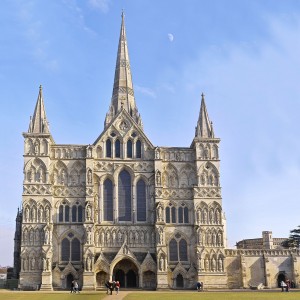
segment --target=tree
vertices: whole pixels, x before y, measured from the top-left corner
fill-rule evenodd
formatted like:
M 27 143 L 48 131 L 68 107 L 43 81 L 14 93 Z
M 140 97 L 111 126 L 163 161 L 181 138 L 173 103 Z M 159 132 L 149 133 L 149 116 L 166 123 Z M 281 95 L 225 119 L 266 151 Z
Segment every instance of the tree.
M 285 243 L 286 246 L 292 248 L 299 248 L 300 244 L 300 226 L 299 224 L 297 228 L 290 231 L 290 235 L 288 239 Z

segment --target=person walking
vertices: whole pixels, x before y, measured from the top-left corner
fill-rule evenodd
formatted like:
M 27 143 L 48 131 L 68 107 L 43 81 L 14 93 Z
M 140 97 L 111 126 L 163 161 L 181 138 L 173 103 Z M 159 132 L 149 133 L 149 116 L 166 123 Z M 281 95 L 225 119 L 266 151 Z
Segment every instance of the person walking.
M 196 285 L 197 291 L 200 292 L 201 288 L 201 282 L 198 281 Z
M 116 294 L 118 295 L 120 287 L 120 285 L 119 281 L 116 281 L 115 286 Z
M 71 283 L 70 292 L 71 293 L 75 292 L 74 289 L 74 279 Z
M 75 294 L 76 292 L 79 293 L 79 286 L 77 281 L 75 281 L 74 284 L 74 288 Z
M 284 292 L 286 285 L 286 284 L 282 279 L 281 283 L 280 281 L 281 291 Z
M 107 281 L 105 282 L 105 286 L 107 290 L 107 292 L 105 293 L 109 294 L 110 286 L 110 285 L 109 281 Z

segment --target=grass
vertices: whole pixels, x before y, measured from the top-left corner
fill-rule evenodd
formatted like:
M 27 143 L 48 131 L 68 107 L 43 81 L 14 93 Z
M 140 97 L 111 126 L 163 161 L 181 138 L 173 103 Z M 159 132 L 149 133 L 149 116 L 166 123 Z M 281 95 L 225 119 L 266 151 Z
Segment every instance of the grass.
M 261 292 L 261 291 L 246 292 L 242 291 L 243 292 L 205 292 L 201 293 L 195 292 L 177 292 L 167 293 L 169 292 L 162 293 L 158 292 L 154 293 L 131 293 L 126 296 L 123 300 L 161 300 L 159 299 L 168 300 L 230 300 L 283 300 L 300 300 L 300 293 L 298 292 L 281 293 L 280 291 L 273 292 L 265 291 Z
M 73 295 L 75 294 L 71 294 L 68 292 L 53 292 L 55 293 L 48 292 L 50 293 L 44 292 L 36 292 L 10 291 L 1 291 L 0 294 L 0 300 L 74 300 L 75 297 L 76 299 L 77 300 L 100 300 L 107 296 L 105 292 L 101 291 L 102 292 L 82 292 L 79 294 Z
M 300 300 L 300 291 L 293 291 L 289 293 L 283 293 L 279 291 L 257 291 L 247 292 L 243 291 L 231 292 L 204 292 L 199 293 L 195 291 L 165 292 L 130 292 L 123 300 L 202 300 L 278 300 Z M 79 294 L 74 295 L 67 292 L 42 292 L 0 291 L 0 300 L 74 300 L 75 297 L 78 300 L 101 300 L 108 295 L 103 291 L 99 292 L 82 292 Z M 116 296 L 122 298 L 122 291 L 120 295 Z

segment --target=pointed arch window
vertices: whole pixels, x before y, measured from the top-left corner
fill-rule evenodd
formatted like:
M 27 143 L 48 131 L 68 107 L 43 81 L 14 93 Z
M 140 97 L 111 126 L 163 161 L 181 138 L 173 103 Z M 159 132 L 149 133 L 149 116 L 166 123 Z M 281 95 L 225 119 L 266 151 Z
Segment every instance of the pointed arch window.
M 172 239 L 169 244 L 169 251 L 170 261 L 178 261 L 178 256 L 177 241 L 174 239 Z
M 178 208 L 178 223 L 189 223 L 189 219 L 188 208 L 184 203 Z
M 58 221 L 61 222 L 70 222 L 70 207 L 65 200 L 64 200 L 60 206 L 59 207 Z
M 173 205 L 171 208 L 171 223 L 176 223 L 177 222 L 176 213 L 176 209 Z
M 141 158 L 141 150 L 142 152 L 141 141 L 139 140 L 137 140 L 136 145 L 136 158 Z
M 61 244 L 61 260 L 64 261 L 69 261 L 70 255 L 70 242 L 68 238 L 67 238 L 63 239 L 63 240 Z
M 83 208 L 80 204 L 80 206 L 78 206 L 78 222 L 82 222 L 83 220 Z
M 121 156 L 121 152 L 120 141 L 117 139 L 115 142 L 115 156 L 116 158 L 120 158 Z
M 124 170 L 119 174 L 118 183 L 118 217 L 119 221 L 131 221 L 131 210 L 132 212 L 131 205 L 131 178 L 129 173 L 125 170 Z
M 170 207 L 166 207 L 166 223 L 170 223 Z
M 75 237 L 73 233 L 69 233 L 68 236 L 63 239 L 61 243 L 61 260 L 64 261 L 79 261 L 81 260 L 80 241 Z
M 129 140 L 127 142 L 127 158 L 132 158 L 132 142 L 133 141 Z
M 74 238 L 71 242 L 71 260 L 74 261 L 80 261 L 80 241 L 76 238 Z
M 137 182 L 137 221 L 146 221 L 146 186 L 145 182 L 142 179 Z
M 106 141 L 106 157 L 111 157 L 112 156 L 111 145 L 111 141 L 112 140 L 108 139 Z
M 173 237 L 169 243 L 169 257 L 171 262 L 184 261 L 188 261 L 188 249 L 186 240 L 182 237 L 180 233 L 176 233 L 174 239 Z
M 77 220 L 77 207 L 78 206 L 74 205 L 72 207 L 72 222 L 76 222 Z
M 179 255 L 180 261 L 188 261 L 187 252 L 187 243 L 185 239 L 181 239 L 179 242 Z
M 82 206 L 78 203 L 80 202 L 76 202 L 76 204 L 72 206 L 72 222 L 82 222 Z
M 111 180 L 110 179 L 106 179 L 104 182 L 103 189 L 103 211 L 104 215 L 103 217 L 104 221 L 113 221 L 113 185 Z

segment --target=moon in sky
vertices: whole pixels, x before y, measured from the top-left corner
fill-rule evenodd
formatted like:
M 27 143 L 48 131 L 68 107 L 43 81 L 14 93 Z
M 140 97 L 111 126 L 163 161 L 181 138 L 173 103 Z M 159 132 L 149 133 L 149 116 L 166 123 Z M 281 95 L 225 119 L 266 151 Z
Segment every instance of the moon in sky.
M 171 42 L 175 39 L 174 38 L 173 34 L 169 33 L 168 36 L 169 41 Z

